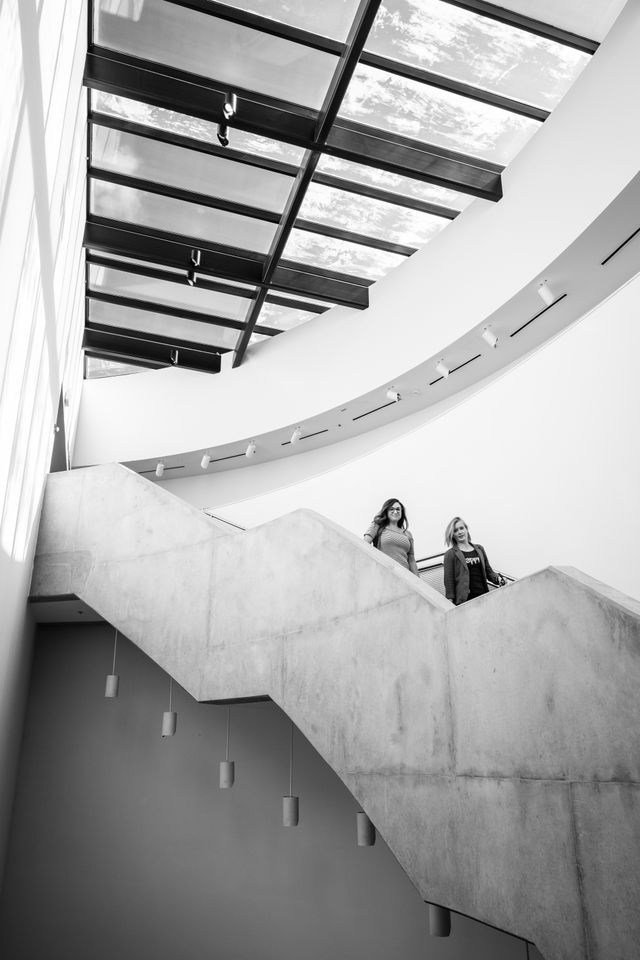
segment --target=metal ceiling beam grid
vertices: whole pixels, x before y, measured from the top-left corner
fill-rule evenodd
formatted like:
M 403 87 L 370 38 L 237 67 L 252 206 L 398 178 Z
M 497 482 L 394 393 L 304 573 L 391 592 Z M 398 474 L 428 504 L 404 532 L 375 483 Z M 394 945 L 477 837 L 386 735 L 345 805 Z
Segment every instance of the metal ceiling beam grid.
M 348 85 L 356 68 L 370 30 L 376 17 L 382 0 L 361 0 L 348 35 L 344 50 L 341 54 L 315 124 L 312 148 L 306 153 L 269 252 L 264 272 L 265 283 L 269 283 L 281 257 L 296 220 L 308 186 L 312 179 L 321 155 L 318 149 L 324 144 L 342 103 Z M 233 366 L 237 366 L 241 363 L 250 340 L 252 330 L 256 323 L 264 300 L 259 293 L 249 312 L 246 329 L 239 337 L 234 353 Z
M 197 248 L 202 253 L 197 275 L 201 274 L 252 285 L 267 293 L 267 286 L 263 280 L 264 256 L 253 252 L 206 243 L 198 239 L 124 224 L 118 221 L 91 216 L 86 224 L 83 245 L 93 250 L 121 257 L 143 260 L 148 263 L 175 267 L 187 271 L 191 250 Z M 371 281 L 363 278 L 353 278 L 314 267 L 290 263 L 274 273 L 271 285 L 274 289 L 303 298 L 307 297 L 364 310 L 368 305 L 368 291 Z
M 313 138 L 320 116 L 318 112 L 251 93 L 246 101 L 239 92 L 238 110 L 232 124 L 238 128 L 257 135 L 290 143 L 310 151 L 326 153 L 357 163 L 380 168 L 399 175 L 436 184 L 491 200 L 499 200 L 502 195 L 500 180 L 501 166 L 343 119 L 335 122 L 326 142 L 320 143 Z M 222 107 L 227 90 L 226 85 L 157 64 L 96 48 L 87 55 L 84 79 L 86 86 L 216 123 L 222 121 Z

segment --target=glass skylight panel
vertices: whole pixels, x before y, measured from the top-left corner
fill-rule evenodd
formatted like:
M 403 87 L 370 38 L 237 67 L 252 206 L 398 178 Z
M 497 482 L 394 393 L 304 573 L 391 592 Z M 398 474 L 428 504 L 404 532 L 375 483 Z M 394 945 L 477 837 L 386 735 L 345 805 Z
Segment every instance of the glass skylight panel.
M 176 340 L 192 341 L 195 346 L 200 345 L 232 349 L 235 345 L 239 335 L 239 330 L 162 314 L 157 314 L 144 310 L 116 305 L 89 299 L 89 318 L 91 322 L 144 334 L 154 335 Z
M 252 301 L 248 298 L 232 296 L 224 293 L 208 290 L 197 285 L 192 287 L 183 280 L 182 284 L 159 280 L 96 265 L 89 265 L 89 283 L 91 290 L 179 309 L 196 311 L 208 315 L 244 321 Z
M 345 41 L 358 7 L 358 0 L 326 0 L 322 3 L 300 2 L 290 2 L 290 0 L 222 0 L 225 4 L 313 33 L 341 41 Z
M 154 270 L 160 270 L 164 273 L 171 274 L 175 274 L 177 280 L 183 281 L 186 275 L 186 266 L 183 268 L 176 267 L 165 264 L 160 265 L 137 259 L 121 256 L 108 252 L 92 249 L 86 251 L 94 256 L 113 261 L 114 269 L 119 268 L 127 272 L 127 265 L 135 265 L 145 267 Z M 233 280 L 224 279 L 220 277 L 207 277 L 218 284 L 231 286 L 245 290 L 251 293 L 256 289 L 253 286 Z
M 298 309 L 294 309 L 276 304 L 264 302 L 258 321 L 257 325 L 282 330 L 290 330 L 312 319 L 319 314 Z
M 176 233 L 192 239 L 205 241 L 264 253 L 268 252 L 276 228 L 275 224 L 156 194 L 94 179 L 91 183 L 91 214 L 166 232 Z
M 441 0 L 384 0 L 366 44 L 368 51 L 518 100 L 552 110 L 589 61 L 590 55 L 554 41 L 460 8 Z
M 396 174 L 373 167 L 349 161 L 326 154 L 321 157 L 317 167 L 317 172 L 330 174 L 355 183 L 371 186 L 407 197 L 429 202 L 460 211 L 466 208 L 475 198 L 469 195 L 443 187 Z
M 409 246 L 419 247 L 438 233 L 450 221 L 429 214 L 325 186 L 311 183 L 308 189 L 299 214 L 300 218 L 341 228 L 352 232 Z
M 110 49 L 209 78 L 234 87 L 255 89 L 263 94 L 285 100 L 295 95 L 295 102 L 312 108 L 320 109 L 338 60 L 335 56 L 163 0 L 145 0 L 141 18 L 137 19 L 108 12 L 112 5 L 111 0 L 95 0 L 96 15 L 93 41 Z
M 147 367 L 139 366 L 133 364 L 100 358 L 87 355 L 85 358 L 85 373 L 86 379 L 94 379 L 114 376 L 118 376 L 136 374 L 144 371 L 148 369 Z
M 344 274 L 373 280 L 377 280 L 405 260 L 403 256 L 379 250 L 359 244 L 324 236 L 306 231 L 294 229 L 291 233 L 282 259 L 296 261 Z
M 539 122 L 502 109 L 360 64 L 355 72 L 342 105 L 340 115 L 351 120 L 502 165 L 508 164 L 540 126 Z
M 217 144 L 217 124 L 208 121 L 112 94 L 91 90 L 91 110 L 110 116 L 117 117 L 156 129 L 212 144 Z M 298 167 L 305 151 L 289 144 L 239 130 L 230 127 L 230 145 L 233 149 L 262 157 L 277 159 Z
M 291 177 L 222 157 L 207 154 L 94 124 L 92 139 L 92 163 L 96 167 L 139 178 L 276 212 L 282 212 L 294 181 Z

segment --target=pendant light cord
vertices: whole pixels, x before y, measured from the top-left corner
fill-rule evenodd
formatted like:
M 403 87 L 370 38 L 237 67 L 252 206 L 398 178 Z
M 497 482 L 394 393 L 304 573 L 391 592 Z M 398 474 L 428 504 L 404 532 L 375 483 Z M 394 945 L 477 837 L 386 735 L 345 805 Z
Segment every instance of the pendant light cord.
M 225 758 L 227 762 L 229 759 L 229 754 L 230 732 L 230 705 L 228 705 L 227 718 L 227 723 L 226 746 L 226 756 Z
M 115 633 L 113 653 L 113 657 L 112 674 L 113 676 L 115 674 L 116 664 L 116 654 L 117 646 L 118 632 L 116 628 Z
M 293 735 L 294 731 L 293 722 L 291 722 L 290 735 L 290 757 L 289 796 L 293 796 L 292 789 L 293 761 Z
M 172 686 L 173 682 L 172 677 L 170 677 L 169 692 L 169 712 L 172 712 Z

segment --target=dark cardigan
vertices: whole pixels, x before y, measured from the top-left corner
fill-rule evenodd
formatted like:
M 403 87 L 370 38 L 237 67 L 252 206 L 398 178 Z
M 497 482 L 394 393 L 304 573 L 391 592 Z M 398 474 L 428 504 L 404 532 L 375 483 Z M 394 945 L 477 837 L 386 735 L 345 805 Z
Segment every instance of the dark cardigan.
M 444 580 L 446 597 L 452 602 L 457 605 L 468 600 L 470 576 L 463 551 L 457 546 L 453 546 L 444 554 Z M 497 585 L 499 581 L 498 576 L 491 567 L 484 549 L 479 543 L 471 544 L 477 551 L 481 562 L 484 578 Z

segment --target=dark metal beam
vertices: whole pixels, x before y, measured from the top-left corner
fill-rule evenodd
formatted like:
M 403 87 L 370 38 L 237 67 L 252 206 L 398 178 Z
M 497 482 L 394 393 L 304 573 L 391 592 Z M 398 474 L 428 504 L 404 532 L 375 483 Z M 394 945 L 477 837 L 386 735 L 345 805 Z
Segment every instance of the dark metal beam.
M 215 123 L 225 122 L 222 105 L 228 92 L 228 84 L 161 64 L 119 53 L 92 45 L 87 55 L 83 82 L 86 86 L 206 120 Z M 318 111 L 263 95 L 255 91 L 234 87 L 238 100 L 238 109 L 231 125 L 247 131 L 307 148 L 312 142 Z
M 104 114 L 92 109 L 89 113 L 89 119 L 92 125 L 111 129 L 209 155 L 276 173 L 293 178 L 297 175 L 298 167 L 292 164 L 269 157 L 264 157 L 234 149 L 232 146 L 224 147 L 207 141 L 194 139 L 171 131 Z
M 83 245 L 90 249 L 113 255 L 145 261 L 150 264 L 172 266 L 187 271 L 191 249 L 196 248 L 201 251 L 201 261 L 197 272 L 214 278 L 219 277 L 255 286 L 268 292 L 269 287 L 286 293 L 364 309 L 368 306 L 368 288 L 371 284 L 370 280 L 337 274 L 316 267 L 290 263 L 281 271 L 277 271 L 269 284 L 263 280 L 264 255 L 203 242 L 199 239 L 129 225 L 103 218 L 91 217 L 86 225 Z
M 388 132 L 383 133 L 367 126 L 341 119 L 334 124 L 325 147 L 325 152 L 347 160 L 379 168 L 400 175 L 433 183 L 447 188 L 497 202 L 502 197 L 501 174 L 503 168 L 498 165 L 433 146 Z
M 458 216 L 460 211 L 416 198 L 375 187 L 368 184 L 347 180 L 342 177 L 316 171 L 313 179 L 313 183 L 352 193 L 376 200 L 451 220 Z
M 443 0 L 454 6 L 479 14 L 483 16 L 576 49 L 592 54 L 598 49 L 599 44 L 595 41 L 494 4 L 485 0 Z
M 376 54 L 364 52 L 361 58 L 361 63 L 387 73 L 450 92 L 451 93 L 542 122 L 549 116 L 549 111 L 527 103 L 514 99 L 417 67 Z
M 382 0 L 361 0 L 350 29 L 344 49 L 339 58 L 328 90 L 326 94 L 314 129 L 312 149 L 307 152 L 283 213 L 281 221 L 270 249 L 264 272 L 265 282 L 270 281 L 277 267 L 296 220 L 308 186 L 314 174 L 321 155 L 318 149 L 324 145 L 339 110 L 348 85 L 354 72 Z M 249 311 L 246 328 L 239 338 L 234 352 L 233 367 L 241 363 L 249 343 L 252 331 L 258 319 L 262 304 L 259 296 Z
M 304 45 L 304 46 L 337 56 L 341 55 L 345 45 L 336 40 L 313 33 L 290 25 L 212 0 L 169 0 L 171 3 L 207 14 L 275 37 Z
M 258 208 L 212 196 L 128 175 L 102 169 L 92 165 L 89 169 L 89 177 L 94 180 L 98 180 L 165 197 L 199 205 L 231 213 L 236 215 L 277 224 L 280 220 L 280 214 L 276 212 Z
M 177 346 L 172 342 L 166 342 L 161 338 L 133 332 L 129 334 L 116 330 L 105 329 L 100 330 L 87 327 L 84 332 L 83 347 L 86 351 L 110 359 L 119 359 L 129 362 L 150 362 L 160 366 L 174 366 L 171 362 L 171 350 L 176 349 L 180 350 L 178 366 L 215 373 L 220 371 L 220 353 L 213 348 L 202 350 Z
M 301 219 L 297 219 L 294 224 L 295 229 L 301 230 L 357 244 L 407 257 L 413 255 L 417 248 L 388 241 L 319 223 Z
M 179 274 L 154 267 L 150 265 L 121 261 L 99 256 L 87 249 L 86 258 L 87 264 L 145 277 L 165 282 L 172 282 L 182 287 L 186 282 L 186 273 Z M 197 287 L 246 299 L 254 299 L 256 291 L 242 287 L 220 282 L 198 275 Z
M 120 326 L 115 327 L 108 324 L 103 324 L 90 320 L 86 328 L 88 332 L 102 334 L 106 337 L 110 336 L 123 339 L 132 339 L 155 344 L 161 346 L 166 346 L 172 349 L 189 350 L 199 353 L 213 354 L 217 355 L 228 352 L 228 348 L 221 345 L 215 345 L 168 336 L 164 334 L 136 330 L 134 327 Z
M 120 307 L 140 310 L 164 316 L 237 330 L 243 330 L 245 325 L 244 321 L 213 315 L 178 307 L 162 304 L 148 300 L 144 300 L 96 290 L 88 289 L 85 294 L 89 299 Z M 280 331 L 267 327 L 258 327 L 255 331 L 269 337 Z

